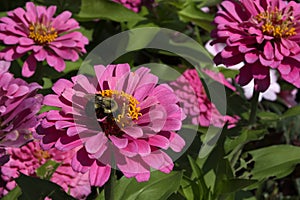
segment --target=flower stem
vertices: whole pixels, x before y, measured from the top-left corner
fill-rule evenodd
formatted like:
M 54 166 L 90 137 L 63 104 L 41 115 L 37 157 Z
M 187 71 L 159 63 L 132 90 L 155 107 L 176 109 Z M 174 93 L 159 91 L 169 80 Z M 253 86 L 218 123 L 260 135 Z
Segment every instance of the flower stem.
M 111 174 L 108 182 L 106 183 L 104 188 L 105 192 L 105 200 L 114 200 L 114 190 L 117 178 L 116 175 L 116 170 L 113 168 L 111 168 Z
M 259 92 L 258 92 L 254 90 L 252 99 L 251 104 L 251 111 L 249 119 L 249 124 L 251 125 L 255 123 L 256 121 L 256 117 L 258 102 L 259 96 Z

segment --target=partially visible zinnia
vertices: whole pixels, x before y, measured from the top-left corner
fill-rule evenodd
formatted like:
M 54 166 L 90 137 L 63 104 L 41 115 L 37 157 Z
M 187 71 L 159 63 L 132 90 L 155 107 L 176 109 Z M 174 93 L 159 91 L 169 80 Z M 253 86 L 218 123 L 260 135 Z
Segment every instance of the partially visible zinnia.
M 62 152 L 58 150 L 54 149 L 47 151 L 43 151 L 40 146 L 38 141 L 33 141 L 20 148 L 7 148 L 7 152 L 11 158 L 7 163 L 0 167 L 0 179 L 2 179 L 2 186 L 0 183 L 0 197 L 2 197 L 8 193 L 8 192 L 16 187 L 16 182 L 13 180 L 16 178 L 22 173 L 26 175 L 36 177 L 36 170 L 42 165 L 46 163 L 50 159 L 60 164 L 53 174 L 50 180 L 51 181 L 61 186 L 68 194 L 69 191 L 71 195 L 77 199 L 86 199 L 87 195 L 91 192 L 91 188 L 89 184 L 88 177 L 87 175 L 82 174 L 74 172 L 71 166 L 71 160 L 74 155 L 75 151 Z
M 38 124 L 38 120 L 36 114 L 40 110 L 43 97 L 39 94 L 37 94 L 37 90 L 42 87 L 36 83 L 31 83 L 29 84 L 23 80 L 19 78 L 14 78 L 12 74 L 7 71 L 10 64 L 4 61 L 0 61 L 0 147 L 19 147 L 27 142 L 32 139 L 32 134 L 35 130 Z
M 277 75 L 275 70 L 271 69 L 269 73 L 270 73 L 270 84 L 269 88 L 265 91 L 260 93 L 259 96 L 259 101 L 263 100 L 261 99 L 263 98 L 267 100 L 274 101 L 277 99 L 277 96 L 280 91 L 280 86 L 277 81 L 278 79 L 278 75 Z M 210 46 L 211 40 L 206 43 L 205 47 L 211 54 L 215 56 L 220 52 L 222 51 L 225 46 L 224 44 L 218 43 Z M 249 83 L 243 86 L 242 87 L 244 91 L 245 97 L 249 99 L 252 98 L 254 89 L 254 80 L 252 79 Z M 230 67 L 232 69 L 238 69 L 238 70 L 244 66 L 244 62 L 242 62 L 238 64 Z M 225 65 L 219 65 L 216 67 L 222 67 Z
M 37 62 L 46 60 L 48 64 L 56 70 L 60 72 L 65 69 L 65 60 L 77 61 L 79 57 L 78 53 L 86 53 L 85 46 L 88 42 L 88 39 L 79 32 L 74 32 L 74 30 L 80 28 L 78 22 L 74 19 L 70 18 L 72 14 L 67 10 L 55 17 L 56 6 L 51 6 L 47 8 L 43 6 L 36 6 L 31 2 L 26 2 L 26 11 L 22 8 L 17 8 L 14 10 L 7 13 L 8 16 L 0 18 L 0 39 L 7 47 L 0 52 L 0 59 L 3 59 L 7 61 L 12 61 L 27 54 L 28 56 L 23 64 L 22 75 L 26 77 L 30 77 L 35 73 Z
M 254 79 L 254 87 L 256 91 L 263 92 L 267 90 L 270 84 L 270 76 L 269 69 L 273 68 L 279 71 L 283 79 L 299 88 L 300 86 L 300 39 L 299 24 L 300 14 L 300 4 L 293 1 L 288 2 L 280 0 L 242 0 L 238 1 L 226 0 L 220 4 L 220 8 L 214 20 L 217 27 L 211 34 L 215 39 L 212 44 L 218 43 L 222 43 L 226 44 L 225 48 L 215 57 L 214 61 L 218 64 L 223 64 L 230 67 L 241 62 L 245 64 L 240 70 L 237 80 L 240 85 L 244 86 Z
M 121 4 L 125 7 L 135 12 L 139 12 L 140 11 L 142 6 L 145 5 L 145 6 L 149 6 L 155 1 L 153 0 L 113 0 L 113 1 Z
M 227 115 L 223 116 L 217 109 L 215 105 L 210 101 L 206 94 L 205 89 L 199 77 L 197 70 L 193 69 L 188 69 L 179 77 L 178 77 L 176 81 L 170 83 L 171 87 L 174 89 L 175 93 L 179 98 L 183 108 L 185 114 L 186 114 L 187 118 L 192 124 L 207 127 L 211 125 L 218 127 L 223 127 L 227 121 L 229 128 L 233 127 L 238 120 L 238 117 L 232 117 Z M 223 80 L 226 78 L 222 77 L 224 78 L 219 80 Z M 212 72 L 208 73 L 211 75 Z M 225 83 L 229 84 L 228 82 Z
M 155 75 L 151 74 L 149 69 L 142 67 L 131 73 L 129 64 L 117 64 L 119 65 L 95 66 L 96 77 L 92 79 L 81 75 L 73 77 L 71 81 L 60 79 L 52 88 L 55 94 L 45 96 L 44 104 L 61 108 L 61 111 L 53 110 L 48 112 L 41 123 L 38 133 L 42 138 L 42 146 L 46 149 L 53 147 L 65 151 L 76 148 L 80 148 L 72 159 L 72 167 L 77 171 L 89 174 L 90 184 L 96 186 L 102 186 L 109 178 L 112 166 L 118 168 L 127 178 L 134 177 L 140 182 L 149 180 L 151 168 L 168 174 L 173 168 L 173 161 L 165 151 L 170 148 L 176 152 L 180 152 L 186 143 L 176 132 L 181 129 L 182 122 L 184 115 L 178 104 L 178 99 L 171 88 L 165 84 L 158 85 L 158 79 Z

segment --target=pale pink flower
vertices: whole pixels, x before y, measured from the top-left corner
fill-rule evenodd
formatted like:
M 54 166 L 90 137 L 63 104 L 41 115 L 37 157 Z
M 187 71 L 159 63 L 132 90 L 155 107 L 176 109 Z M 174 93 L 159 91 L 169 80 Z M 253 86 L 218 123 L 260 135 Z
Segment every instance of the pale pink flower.
M 236 122 L 238 121 L 238 117 L 225 116 L 221 115 L 215 106 L 209 99 L 206 94 L 205 89 L 199 77 L 197 70 L 193 69 L 188 69 L 175 81 L 169 84 L 174 89 L 175 93 L 179 98 L 183 108 L 184 112 L 187 116 L 187 118 L 192 124 L 196 125 L 200 125 L 206 127 L 212 125 L 218 127 L 223 127 L 226 121 L 229 125 L 229 128 L 233 127 Z
M 8 16 L 0 18 L 0 39 L 7 47 L 0 52 L 0 59 L 3 59 L 7 61 L 12 61 L 25 55 L 28 55 L 23 65 L 22 71 L 22 75 L 28 77 L 32 76 L 35 73 L 37 62 L 41 62 L 46 60 L 49 65 L 59 72 L 63 71 L 65 68 L 65 60 L 75 61 L 79 59 L 79 53 L 86 53 L 85 46 L 88 42 L 88 39 L 79 32 L 74 32 L 74 30 L 80 28 L 78 22 L 74 19 L 70 18 L 73 13 L 66 11 L 54 17 L 56 10 L 56 6 L 51 6 L 47 8 L 43 6 L 36 6 L 31 2 L 26 2 L 26 11 L 22 8 L 17 8 L 14 10 L 7 13 Z

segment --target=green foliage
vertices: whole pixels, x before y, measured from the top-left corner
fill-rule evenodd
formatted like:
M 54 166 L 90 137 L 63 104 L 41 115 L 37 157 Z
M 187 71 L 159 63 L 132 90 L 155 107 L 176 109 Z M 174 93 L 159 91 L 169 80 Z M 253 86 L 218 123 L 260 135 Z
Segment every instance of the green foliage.
M 169 174 L 165 174 L 159 171 L 155 171 L 151 173 L 150 181 L 144 182 L 137 182 L 134 178 L 128 179 L 124 177 L 120 179 L 115 187 L 115 193 L 114 200 L 150 200 L 154 199 L 161 200 L 167 199 L 172 193 L 176 192 L 179 187 L 182 176 L 182 172 L 178 172 L 174 171 Z
M 39 167 L 36 171 L 37 176 L 41 178 L 41 179 L 50 180 L 53 174 L 60 165 L 60 163 L 58 163 L 52 160 L 48 160 L 46 163 Z
M 286 176 L 292 172 L 297 164 L 300 162 L 300 147 L 297 147 L 289 145 L 275 145 L 268 147 L 262 148 L 247 152 L 251 155 L 254 162 L 254 168 L 250 172 L 252 179 L 263 180 L 269 177 L 273 177 L 280 178 Z
M 22 200 L 43 199 L 48 196 L 56 200 L 75 200 L 74 198 L 70 196 L 66 193 L 64 191 L 61 187 L 47 180 L 43 180 L 38 178 L 32 177 L 27 176 L 23 174 L 22 174 L 14 181 L 16 181 L 22 192 L 21 196 L 18 197 L 18 200 Z
M 115 3 L 111 1 L 101 0 L 81 0 L 81 4 L 82 2 L 80 11 L 76 17 L 79 20 L 81 20 L 85 21 L 95 19 L 107 19 L 119 22 L 138 21 L 145 19 L 132 11 L 119 4 Z

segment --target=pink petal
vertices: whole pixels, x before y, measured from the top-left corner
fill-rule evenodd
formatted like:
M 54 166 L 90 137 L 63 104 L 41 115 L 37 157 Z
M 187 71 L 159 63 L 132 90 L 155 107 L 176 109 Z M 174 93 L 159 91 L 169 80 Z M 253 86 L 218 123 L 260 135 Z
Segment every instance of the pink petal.
M 22 68 L 22 74 L 24 77 L 28 77 L 32 76 L 35 72 L 36 66 L 36 61 L 33 54 L 31 54 L 25 61 Z

